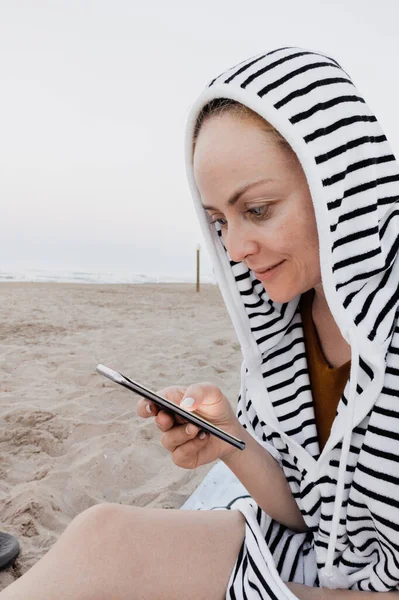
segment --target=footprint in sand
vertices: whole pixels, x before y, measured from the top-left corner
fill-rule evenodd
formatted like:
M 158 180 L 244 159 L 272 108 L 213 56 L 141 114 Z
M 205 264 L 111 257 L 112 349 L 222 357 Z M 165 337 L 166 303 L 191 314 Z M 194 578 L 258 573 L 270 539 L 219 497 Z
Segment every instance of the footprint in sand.
M 50 411 L 32 410 L 23 409 L 10 412 L 3 417 L 7 424 L 6 428 L 0 428 L 0 444 L 3 443 L 7 444 L 8 452 L 15 454 L 20 453 L 31 455 L 40 452 L 44 452 L 50 456 L 58 456 L 61 452 L 63 441 L 67 438 L 69 433 L 67 424 Z
M 214 342 L 215 345 L 222 346 L 226 345 L 228 342 L 227 340 L 219 338 L 220 339 L 216 339 Z

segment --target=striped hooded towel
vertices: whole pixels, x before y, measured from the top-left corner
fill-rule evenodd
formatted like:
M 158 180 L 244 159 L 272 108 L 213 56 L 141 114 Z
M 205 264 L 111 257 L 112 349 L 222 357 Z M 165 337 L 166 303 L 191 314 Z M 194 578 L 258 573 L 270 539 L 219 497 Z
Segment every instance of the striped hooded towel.
M 378 122 L 349 77 L 335 60 L 318 53 L 288 46 L 247 60 L 215 78 L 192 107 L 187 127 L 186 158 L 189 183 L 218 282 L 241 345 L 243 360 L 238 415 L 244 425 L 279 462 L 309 529 L 307 533 L 296 533 L 274 521 L 249 498 L 238 499 L 230 505 L 243 513 L 247 522 L 245 540 L 232 574 L 225 597 L 239 599 L 286 599 L 294 597 L 282 581 L 292 580 L 314 586 L 385 592 L 399 587 L 399 327 L 397 321 L 399 294 L 399 209 L 399 172 L 396 160 Z M 196 119 L 203 106 L 214 98 L 229 98 L 245 105 L 269 121 L 290 144 L 302 165 L 311 193 L 318 228 L 322 282 L 328 304 L 341 333 L 351 347 L 351 369 L 327 443 L 321 453 L 318 444 L 298 297 L 287 303 L 274 303 L 246 264 L 231 261 L 220 236 L 203 209 L 192 171 L 192 141 Z

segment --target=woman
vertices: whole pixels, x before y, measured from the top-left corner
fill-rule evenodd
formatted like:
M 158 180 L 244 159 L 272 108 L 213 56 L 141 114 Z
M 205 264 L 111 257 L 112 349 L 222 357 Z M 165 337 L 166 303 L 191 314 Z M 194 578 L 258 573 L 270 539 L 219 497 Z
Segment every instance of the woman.
M 345 72 L 331 58 L 294 48 L 283 48 L 240 64 L 214 80 L 192 109 L 187 132 L 187 160 L 189 181 L 220 286 L 244 353 L 237 419 L 221 390 L 209 384 L 195 384 L 186 389 L 175 387 L 160 392 L 248 442 L 244 453 L 179 422 L 141 399 L 137 410 L 142 417 L 156 416 L 163 442 L 177 464 L 190 469 L 220 457 L 239 478 L 252 496 L 232 500 L 228 510 L 168 511 L 104 505 L 92 508 L 75 519 L 52 550 L 23 577 L 0 594 L 0 599 L 103 599 L 162 598 L 363 599 L 381 597 L 380 593 L 399 589 L 399 461 L 395 443 L 399 437 L 399 344 L 397 323 L 398 285 L 398 167 L 379 125 Z

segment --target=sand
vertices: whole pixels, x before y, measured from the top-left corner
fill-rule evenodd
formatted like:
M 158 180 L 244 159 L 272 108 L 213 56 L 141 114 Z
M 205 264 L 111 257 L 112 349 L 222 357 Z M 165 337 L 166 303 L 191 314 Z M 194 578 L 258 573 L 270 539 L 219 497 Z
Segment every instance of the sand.
M 21 554 L 14 567 L 0 572 L 0 590 L 28 569 L 49 549 L 72 519 L 83 510 L 97 503 L 114 502 L 137 506 L 179 508 L 208 472 L 209 466 L 190 471 L 176 467 L 160 442 L 160 433 L 152 419 L 141 419 L 136 413 L 137 396 L 95 373 L 95 365 L 100 362 L 115 368 L 156 390 L 175 384 L 187 385 L 199 381 L 211 381 L 219 385 L 234 404 L 238 393 L 241 354 L 234 331 L 218 288 L 212 285 L 203 285 L 198 295 L 191 284 L 135 285 L 91 285 L 75 284 L 1 283 L 0 330 L 0 529 L 17 535 L 21 544 Z

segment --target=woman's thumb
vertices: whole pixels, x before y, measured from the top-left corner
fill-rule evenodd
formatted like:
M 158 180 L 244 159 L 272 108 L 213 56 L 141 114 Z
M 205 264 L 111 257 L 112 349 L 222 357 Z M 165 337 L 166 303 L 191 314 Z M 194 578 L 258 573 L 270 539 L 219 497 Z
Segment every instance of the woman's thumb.
M 204 383 L 194 384 L 188 387 L 180 404 L 181 407 L 187 410 L 192 411 L 196 410 L 201 405 L 210 405 L 217 404 L 222 399 L 223 395 L 222 391 L 215 385 L 211 383 L 205 382 Z

